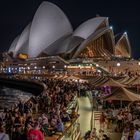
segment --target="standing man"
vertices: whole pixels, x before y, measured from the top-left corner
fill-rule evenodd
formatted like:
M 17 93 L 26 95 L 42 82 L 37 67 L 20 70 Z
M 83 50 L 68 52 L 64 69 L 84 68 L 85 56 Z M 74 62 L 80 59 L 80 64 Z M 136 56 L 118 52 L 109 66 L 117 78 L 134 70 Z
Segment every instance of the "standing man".
M 3 126 L 2 125 L 1 123 L 0 126 L 0 140 L 9 140 L 9 135 L 5 133 L 5 130 Z
M 40 127 L 38 122 L 35 122 L 34 125 L 33 129 L 29 130 L 29 132 L 27 134 L 27 139 L 30 140 L 45 140 L 45 139 L 42 132 L 40 131 Z
M 135 126 L 135 131 L 133 136 L 133 140 L 140 140 L 140 133 L 138 125 Z

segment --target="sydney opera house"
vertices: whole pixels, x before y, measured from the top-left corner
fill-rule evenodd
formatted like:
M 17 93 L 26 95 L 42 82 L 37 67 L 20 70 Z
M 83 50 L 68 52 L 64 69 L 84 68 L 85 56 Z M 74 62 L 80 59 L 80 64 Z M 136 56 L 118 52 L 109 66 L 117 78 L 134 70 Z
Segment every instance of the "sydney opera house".
M 126 31 L 122 34 L 116 35 L 114 33 L 112 27 L 110 27 L 108 17 L 102 17 L 98 16 L 90 19 L 84 22 L 77 27 L 74 31 L 71 24 L 69 20 L 62 10 L 54 4 L 49 2 L 43 2 L 39 7 L 36 12 L 34 16 L 32 21 L 28 24 L 21 34 L 16 37 L 12 43 L 8 51 L 9 54 L 12 54 L 12 58 L 31 59 L 38 58 L 43 56 L 47 57 L 48 56 L 58 56 L 66 60 L 78 58 L 97 58 L 110 60 L 111 58 L 116 57 L 131 58 L 131 47 Z

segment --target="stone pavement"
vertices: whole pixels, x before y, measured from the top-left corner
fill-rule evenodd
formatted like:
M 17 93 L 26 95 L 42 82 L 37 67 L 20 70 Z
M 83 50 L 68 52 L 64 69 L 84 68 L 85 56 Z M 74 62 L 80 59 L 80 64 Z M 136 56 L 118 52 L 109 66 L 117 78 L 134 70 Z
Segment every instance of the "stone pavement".
M 78 99 L 79 107 L 79 112 L 78 112 L 80 115 L 79 119 L 81 131 L 81 136 L 84 136 L 87 131 L 90 130 L 91 130 L 91 122 L 92 108 L 88 97 L 81 97 Z

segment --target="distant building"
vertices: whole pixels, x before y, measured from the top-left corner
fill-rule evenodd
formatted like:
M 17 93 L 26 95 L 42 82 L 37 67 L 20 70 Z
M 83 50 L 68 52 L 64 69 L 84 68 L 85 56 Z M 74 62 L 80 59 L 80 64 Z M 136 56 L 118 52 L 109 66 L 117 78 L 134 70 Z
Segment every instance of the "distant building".
M 82 23 L 74 32 L 71 25 L 68 19 L 61 9 L 52 3 L 48 2 L 43 2 L 37 10 L 35 14 L 32 22 L 28 24 L 21 34 L 17 36 L 11 45 L 9 49 L 8 53 L 13 54 L 13 58 L 18 58 L 22 59 L 35 58 L 45 56 L 59 56 L 67 60 L 75 58 L 93 58 L 110 59 L 115 56 L 116 57 L 126 57 L 131 58 L 131 46 L 128 37 L 126 33 L 120 38 L 116 41 L 113 30 L 109 25 L 108 17 L 102 17 L 98 16 L 94 18 L 88 20 Z

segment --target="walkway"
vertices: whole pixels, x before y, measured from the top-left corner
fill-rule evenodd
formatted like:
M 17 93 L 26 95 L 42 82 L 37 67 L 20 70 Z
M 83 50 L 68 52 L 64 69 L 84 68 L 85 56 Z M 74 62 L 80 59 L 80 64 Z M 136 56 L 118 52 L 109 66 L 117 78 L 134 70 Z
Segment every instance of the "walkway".
M 92 108 L 88 97 L 81 97 L 78 99 L 79 107 L 79 112 L 80 116 L 79 119 L 81 132 L 81 136 L 84 136 L 87 131 L 91 129 L 91 122 Z M 114 125 L 113 127 L 112 125 L 110 130 L 107 130 L 105 127 L 104 131 L 110 136 L 111 140 L 120 140 L 121 138 L 121 133 L 114 133 L 109 131 L 112 131 L 114 129 Z M 94 115 L 93 116 L 93 128 L 94 126 L 97 130 L 97 132 L 98 132 L 100 128 L 99 119 L 101 111 L 96 111 L 93 113 L 98 114 L 94 116 Z M 95 125 L 94 122 L 94 117 L 96 118 Z
M 92 108 L 88 97 L 80 97 L 78 100 L 79 106 L 79 110 L 80 118 L 79 119 L 81 131 L 81 136 L 84 136 L 87 131 L 91 129 L 91 122 Z

